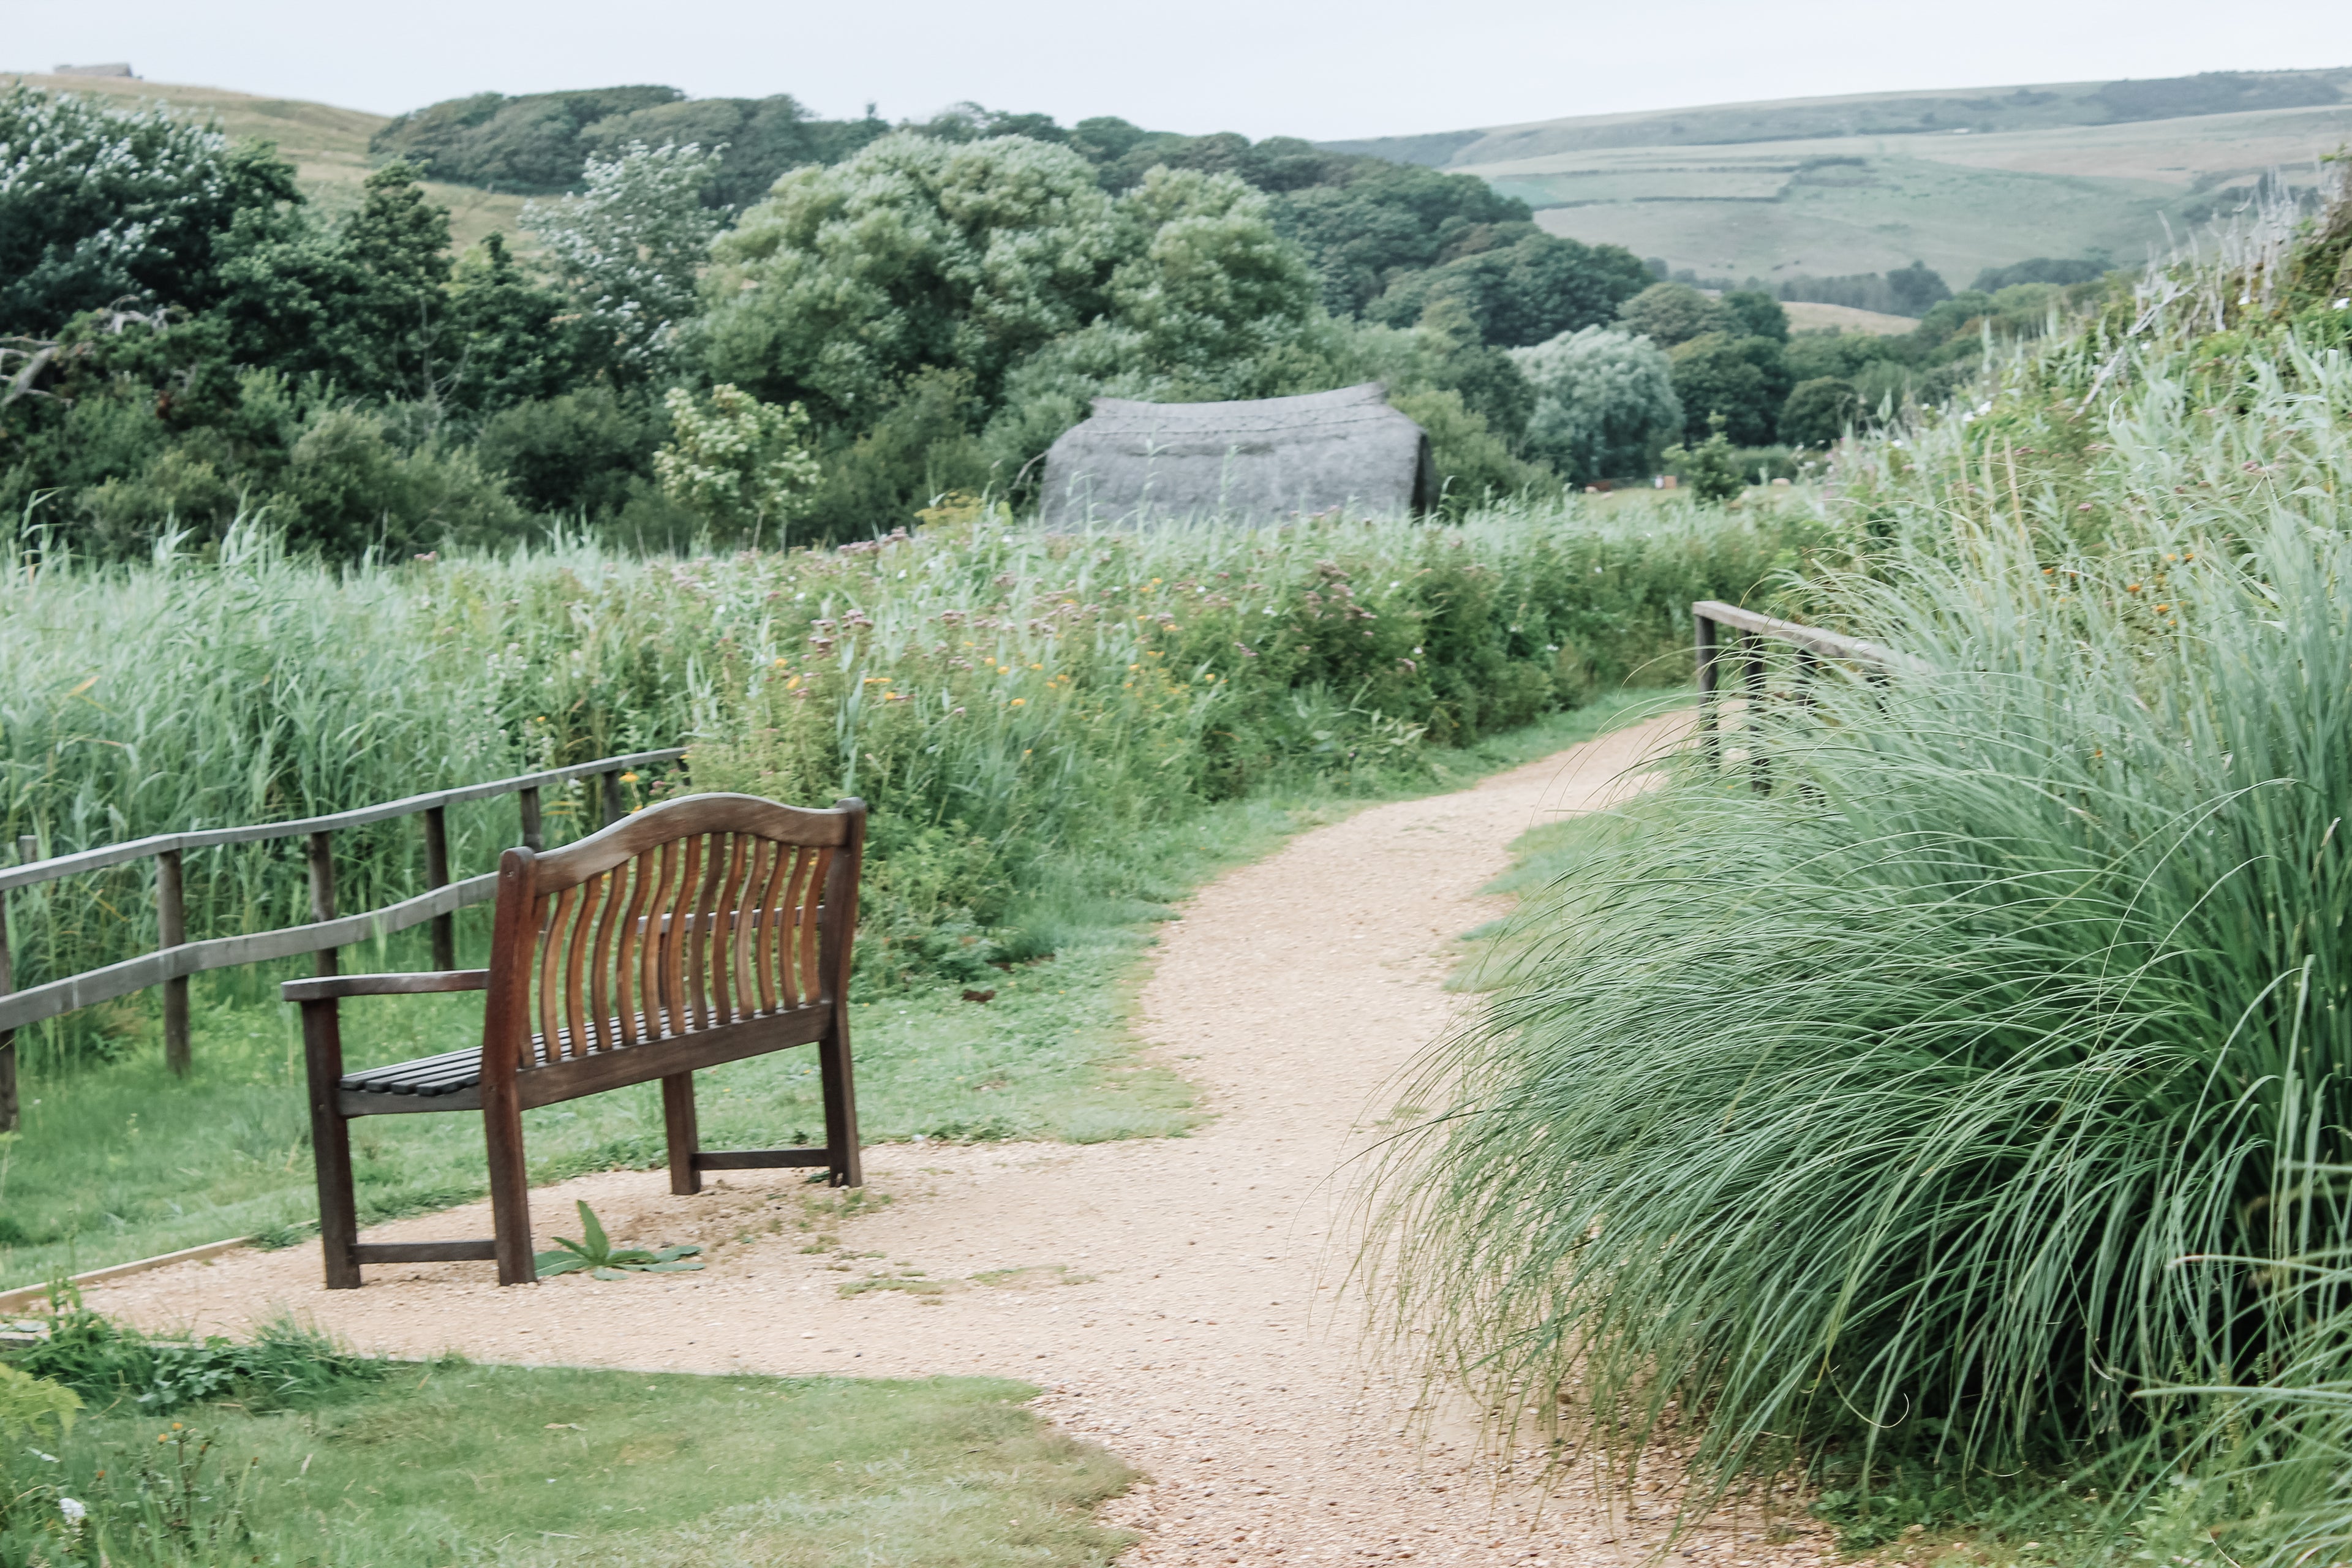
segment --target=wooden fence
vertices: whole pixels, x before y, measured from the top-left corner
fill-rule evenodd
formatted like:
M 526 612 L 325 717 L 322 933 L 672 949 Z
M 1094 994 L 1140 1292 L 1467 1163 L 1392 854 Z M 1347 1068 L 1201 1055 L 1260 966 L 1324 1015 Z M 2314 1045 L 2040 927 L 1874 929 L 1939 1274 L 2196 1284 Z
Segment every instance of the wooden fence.
M 685 752 L 673 748 L 607 758 L 553 770 L 427 794 L 341 813 L 293 821 L 163 835 L 45 859 L 34 859 L 30 838 L 18 841 L 24 863 L 0 870 L 0 1132 L 15 1129 L 18 1120 L 15 1031 L 23 1026 L 153 986 L 163 985 L 166 1060 L 173 1073 L 185 1073 L 190 1062 L 188 977 L 195 973 L 307 953 L 316 954 L 316 973 L 335 974 L 337 948 L 430 921 L 434 967 L 454 969 L 454 910 L 494 897 L 495 871 L 453 882 L 449 875 L 446 811 L 452 805 L 511 794 L 519 797 L 520 843 L 536 850 L 544 847 L 539 806 L 541 789 L 601 773 L 604 824 L 625 815 L 621 776 L 625 771 L 676 762 Z M 5 895 L 14 889 L 152 857 L 159 946 L 151 953 L 18 991 L 13 989 Z M 181 864 L 188 850 L 293 837 L 306 837 L 311 921 L 304 925 L 195 942 L 186 941 Z M 422 816 L 427 892 L 373 910 L 338 917 L 331 847 L 334 832 L 410 816 Z
M 1745 697 L 1748 728 L 1767 698 L 1766 642 L 1780 641 L 1796 647 L 1795 701 L 1810 702 L 1810 689 L 1826 661 L 1860 666 L 1875 681 L 1912 663 L 1906 657 L 1866 641 L 1748 611 L 1712 599 L 1692 604 L 1696 632 L 1696 672 L 1701 696 L 1699 728 L 1701 747 L 1712 762 L 1724 756 L 1722 667 L 1729 662 Z M 1744 748 L 1753 787 L 1759 793 L 1769 793 L 1769 764 L 1762 747 L 1751 742 Z

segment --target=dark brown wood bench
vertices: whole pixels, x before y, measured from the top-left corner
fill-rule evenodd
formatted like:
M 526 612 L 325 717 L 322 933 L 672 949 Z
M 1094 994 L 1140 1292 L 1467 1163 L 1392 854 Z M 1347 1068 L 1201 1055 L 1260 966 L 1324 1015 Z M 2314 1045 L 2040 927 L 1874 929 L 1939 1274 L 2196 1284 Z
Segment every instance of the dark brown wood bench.
M 283 995 L 301 1005 L 327 1288 L 358 1288 L 362 1264 L 495 1259 L 500 1285 L 535 1281 L 521 1111 L 656 1079 L 661 1082 L 672 1193 L 694 1194 L 706 1169 L 823 1167 L 835 1186 L 862 1185 L 845 1002 L 866 814 L 863 802 L 845 798 L 830 810 L 804 810 L 743 795 L 702 795 L 664 803 L 553 853 L 509 848 L 500 860 L 489 966 L 479 970 L 317 978 L 284 984 Z M 473 1110 L 484 1117 L 495 1235 L 491 1239 L 361 1244 L 358 1237 L 347 1123 L 365 1115 Z M 698 1149 L 692 1075 L 698 1069 L 805 1044 L 818 1048 L 827 1140 L 822 1147 L 726 1152 Z M 345 996 L 486 990 L 479 1046 L 349 1073 L 342 1064 L 338 1006 Z

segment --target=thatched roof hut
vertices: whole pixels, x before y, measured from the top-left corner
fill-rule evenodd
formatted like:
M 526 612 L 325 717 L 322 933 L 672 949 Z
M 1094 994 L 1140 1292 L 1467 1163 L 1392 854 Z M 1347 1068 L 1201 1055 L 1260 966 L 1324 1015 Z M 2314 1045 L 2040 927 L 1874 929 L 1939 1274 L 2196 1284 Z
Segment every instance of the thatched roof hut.
M 1428 438 L 1418 424 L 1388 405 L 1383 385 L 1374 383 L 1319 394 L 1243 402 L 1156 404 L 1105 397 L 1094 399 L 1092 416 L 1060 437 L 1046 452 L 1040 520 L 1049 526 L 1205 515 L 1259 521 L 1345 507 L 1390 515 L 1431 509 L 1438 499 Z

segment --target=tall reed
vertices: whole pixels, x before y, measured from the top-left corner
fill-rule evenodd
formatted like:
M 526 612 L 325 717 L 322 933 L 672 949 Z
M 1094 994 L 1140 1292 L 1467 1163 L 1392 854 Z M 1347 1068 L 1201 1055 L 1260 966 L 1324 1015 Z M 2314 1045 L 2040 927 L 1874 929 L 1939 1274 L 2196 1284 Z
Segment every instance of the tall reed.
M 1325 777 L 1413 765 L 1422 738 L 1458 743 L 1582 699 L 1601 682 L 1685 677 L 1684 608 L 1694 596 L 1743 593 L 1785 557 L 1805 525 L 1791 515 L 1743 520 L 1670 507 L 1614 522 L 1570 506 L 1492 510 L 1458 526 L 1329 517 L 1268 530 L 1213 526 L 1053 536 L 975 510 L 922 533 L 835 551 L 646 560 L 570 539 L 513 554 L 378 563 L 339 572 L 283 555 L 262 532 L 241 530 L 210 560 L 165 553 L 142 567 L 88 569 L 17 555 L 0 563 L 0 833 L 35 835 L 49 855 L 152 832 L 310 815 L 533 768 L 688 742 L 696 786 L 746 784 L 803 799 L 861 792 L 877 806 L 876 921 L 902 933 L 919 961 L 931 928 L 999 920 L 1025 868 L 1094 834 L 1241 793 L 1286 770 Z M 152 942 L 151 869 L 141 865 L 10 896 L 21 984 L 101 963 Z M 190 858 L 191 934 L 206 936 L 304 919 L 299 859 L 284 846 Z M 415 823 L 391 823 L 338 842 L 343 906 L 365 908 L 421 886 L 421 845 Z M 459 871 L 486 868 L 516 831 L 509 803 L 465 807 L 451 821 Z M 584 794 L 550 803 L 554 838 L 593 824 Z M 639 800 L 677 783 L 647 777 Z
M 1413 1101 L 1445 1109 L 1394 1152 L 1386 1191 L 1402 1237 L 1387 1258 L 1397 1326 L 1431 1329 L 1440 1364 L 1511 1400 L 1569 1412 L 1593 1442 L 1628 1462 L 1671 1423 L 1718 1480 L 1755 1465 L 1889 1449 L 1982 1467 L 2163 1451 L 2142 1442 L 2200 1413 L 2181 1385 L 2254 1377 L 2303 1332 L 2309 1308 L 2286 1263 L 2347 1234 L 2342 1192 L 2309 1173 L 2352 1157 L 2352 968 L 2344 947 L 2352 878 L 2340 822 L 2352 797 L 2352 545 L 2344 502 L 2352 460 L 2340 427 L 2352 367 L 2294 349 L 2249 364 L 2226 405 L 2186 401 L 2187 375 L 2150 354 L 2104 409 L 2051 398 L 2047 363 L 1877 449 L 1793 601 L 1903 650 L 1914 662 L 1886 684 L 1828 681 L 1812 706 L 1763 703 L 1739 742 L 1769 758 L 1772 793 L 1681 754 L 1565 882 L 1521 910 L 1490 1005 L 1429 1061 Z M 2090 461 L 2011 469 L 2070 441 Z

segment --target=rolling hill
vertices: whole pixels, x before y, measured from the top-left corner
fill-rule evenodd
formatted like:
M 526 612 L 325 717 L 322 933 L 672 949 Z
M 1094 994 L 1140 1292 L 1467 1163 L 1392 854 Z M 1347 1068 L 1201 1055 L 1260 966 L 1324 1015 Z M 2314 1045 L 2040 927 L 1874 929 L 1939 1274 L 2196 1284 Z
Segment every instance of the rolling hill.
M 1426 135 L 1320 144 L 1478 176 L 1534 205 L 1544 228 L 1589 242 L 1612 242 L 1706 276 L 1745 279 L 1879 271 L 1921 258 L 1961 288 L 1981 268 L 2039 256 L 2105 258 L 2135 264 L 2174 235 L 2244 200 L 2272 171 L 2294 185 L 2316 184 L 2315 158 L 2352 139 L 2352 68 L 2337 69 L 1883 94 L 1710 106 L 1654 113 L 1600 115 Z
M 271 142 L 295 168 L 305 195 L 331 209 L 356 202 L 360 184 L 373 164 L 368 151 L 369 137 L 389 121 L 384 116 L 301 100 L 262 97 L 214 88 L 161 83 L 132 78 L 0 72 L 0 89 L 19 82 L 40 89 L 163 103 L 197 118 L 212 117 L 232 137 Z M 451 208 L 455 246 L 461 250 L 496 228 L 517 239 L 521 197 L 451 184 L 426 181 L 425 187 L 435 200 Z

